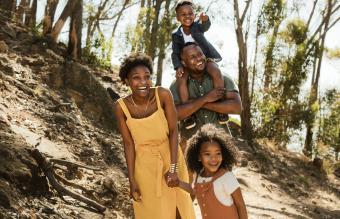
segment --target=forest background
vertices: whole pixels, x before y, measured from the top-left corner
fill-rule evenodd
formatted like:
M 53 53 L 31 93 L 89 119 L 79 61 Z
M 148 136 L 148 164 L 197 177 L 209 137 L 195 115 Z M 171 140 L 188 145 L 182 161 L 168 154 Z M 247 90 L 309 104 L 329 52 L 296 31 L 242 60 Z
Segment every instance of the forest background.
M 306 0 L 302 1 L 292 0 L 250 0 L 246 1 L 228 0 L 216 0 L 208 1 L 199 0 L 195 1 L 197 13 L 205 11 L 212 21 L 212 28 L 205 34 L 210 42 L 221 52 L 223 59 L 220 65 L 222 72 L 230 74 L 238 85 L 244 108 L 239 121 L 232 119 L 241 126 L 242 137 L 252 146 L 254 139 L 265 138 L 273 140 L 281 147 L 302 152 L 310 158 L 319 157 L 330 160 L 338 160 L 340 148 L 340 43 L 339 36 L 340 2 L 335 0 Z M 163 0 L 0 0 L 1 17 L 12 18 L 30 28 L 38 35 L 50 39 L 51 44 L 61 42 L 68 44 L 68 58 L 116 70 L 121 58 L 132 52 L 141 51 L 151 56 L 155 64 L 154 84 L 168 86 L 174 77 L 174 73 L 170 59 L 171 49 L 171 33 L 177 26 L 174 9 L 176 1 Z

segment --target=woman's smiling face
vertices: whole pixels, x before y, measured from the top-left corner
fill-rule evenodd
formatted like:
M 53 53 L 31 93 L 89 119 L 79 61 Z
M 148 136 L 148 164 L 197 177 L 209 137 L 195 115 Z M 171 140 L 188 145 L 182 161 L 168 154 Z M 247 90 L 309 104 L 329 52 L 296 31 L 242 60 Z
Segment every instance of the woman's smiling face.
M 148 95 L 151 85 L 152 87 L 151 75 L 150 71 L 146 66 L 142 65 L 139 65 L 131 69 L 126 80 L 126 83 L 130 88 L 133 94 L 141 97 L 145 97 Z

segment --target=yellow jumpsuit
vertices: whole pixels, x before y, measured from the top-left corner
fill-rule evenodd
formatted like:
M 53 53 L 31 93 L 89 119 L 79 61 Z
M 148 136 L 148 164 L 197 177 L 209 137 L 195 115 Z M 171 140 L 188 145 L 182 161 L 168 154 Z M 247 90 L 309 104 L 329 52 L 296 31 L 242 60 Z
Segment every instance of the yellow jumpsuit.
M 169 132 L 167 120 L 159 99 L 157 87 L 155 91 L 158 110 L 151 115 L 147 117 L 139 119 L 132 118 L 123 100 L 119 98 L 118 102 L 127 118 L 126 123 L 129 129 L 135 144 L 135 150 L 136 154 L 135 161 L 135 179 L 139 187 L 141 194 L 142 202 L 133 202 L 134 211 L 136 219 L 176 219 L 176 205 L 180 213 L 182 219 L 195 219 L 191 198 L 189 194 L 178 188 L 169 188 L 166 183 L 164 175 L 169 169 L 170 163 L 170 155 Z M 181 180 L 188 182 L 189 180 L 186 164 L 181 150 L 179 148 L 178 153 L 178 163 L 179 171 L 178 175 Z

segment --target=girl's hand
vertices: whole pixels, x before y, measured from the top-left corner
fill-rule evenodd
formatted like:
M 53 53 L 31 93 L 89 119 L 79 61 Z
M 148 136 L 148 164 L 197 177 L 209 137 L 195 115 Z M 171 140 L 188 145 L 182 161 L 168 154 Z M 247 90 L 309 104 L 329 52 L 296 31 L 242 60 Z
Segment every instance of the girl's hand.
M 201 22 L 205 22 L 208 21 L 209 17 L 210 16 L 207 16 L 203 11 L 202 13 L 201 11 L 200 16 L 199 18 Z
M 130 196 L 133 200 L 137 202 L 141 201 L 141 194 L 138 186 L 136 182 L 135 181 L 131 181 L 133 182 L 130 182 Z
M 168 171 L 165 175 L 166 182 L 169 187 L 177 187 L 179 184 L 179 179 L 177 173 L 178 172 L 172 173 L 171 173 Z

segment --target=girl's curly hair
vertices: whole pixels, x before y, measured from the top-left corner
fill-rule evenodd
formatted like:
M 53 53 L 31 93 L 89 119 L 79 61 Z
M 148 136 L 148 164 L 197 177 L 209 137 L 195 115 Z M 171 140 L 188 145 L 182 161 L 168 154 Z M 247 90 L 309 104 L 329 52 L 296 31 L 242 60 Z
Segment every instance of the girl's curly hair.
M 202 170 L 203 166 L 199 159 L 200 152 L 201 146 L 204 142 L 209 142 L 214 141 L 218 143 L 221 148 L 222 158 L 222 162 L 220 168 L 225 168 L 231 170 L 233 165 L 237 163 L 238 152 L 235 146 L 232 142 L 231 138 L 222 128 L 218 128 L 212 124 L 206 124 L 199 129 L 194 136 L 189 139 L 188 144 L 186 151 L 186 159 L 189 170 L 198 173 Z
M 153 63 L 151 57 L 143 53 L 134 53 L 136 54 L 132 54 L 125 58 L 124 59 L 120 66 L 119 72 L 119 76 L 123 83 L 125 83 L 125 79 L 129 78 L 128 77 L 128 75 L 133 68 L 139 66 L 144 66 L 148 68 L 151 75 L 153 72 Z

